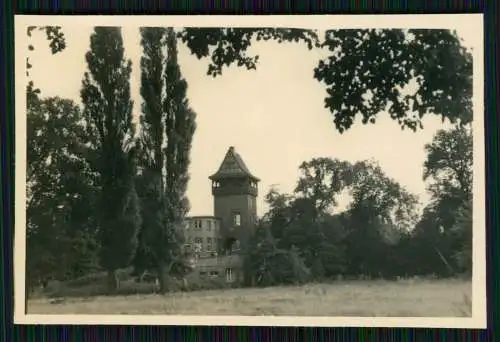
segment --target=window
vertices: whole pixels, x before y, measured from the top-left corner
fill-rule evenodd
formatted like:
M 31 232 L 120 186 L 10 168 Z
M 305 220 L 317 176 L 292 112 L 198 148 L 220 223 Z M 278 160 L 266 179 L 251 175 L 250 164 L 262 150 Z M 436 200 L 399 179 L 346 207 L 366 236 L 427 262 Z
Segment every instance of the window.
M 207 231 L 211 231 L 212 227 L 212 221 L 207 221 Z
M 241 214 L 236 212 L 234 213 L 233 214 L 233 227 L 240 227 L 241 225 Z
M 200 277 L 205 277 L 207 274 L 207 272 L 205 271 L 200 271 L 199 273 Z
M 202 228 L 202 224 L 201 220 L 195 220 L 194 223 L 194 228 L 199 230 L 200 229 Z
M 233 251 L 239 251 L 240 249 L 240 242 L 239 240 L 235 240 L 233 243 L 232 248 Z
M 206 242 L 207 244 L 207 251 L 212 251 L 212 238 L 208 237 Z
M 233 272 L 231 268 L 226 268 L 225 273 L 226 277 L 226 281 L 228 282 L 232 282 L 234 280 L 233 277 Z
M 194 248 L 195 252 L 201 252 L 203 249 L 203 242 L 201 237 L 198 237 L 194 238 Z
M 209 278 L 215 278 L 219 276 L 219 273 L 216 271 L 210 271 L 208 274 Z

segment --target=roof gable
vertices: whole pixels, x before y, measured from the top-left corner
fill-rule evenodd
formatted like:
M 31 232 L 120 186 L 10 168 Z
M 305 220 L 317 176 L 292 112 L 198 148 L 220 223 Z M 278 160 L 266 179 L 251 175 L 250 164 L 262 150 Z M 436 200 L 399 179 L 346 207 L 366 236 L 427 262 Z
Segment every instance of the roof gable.
M 256 181 L 260 181 L 257 177 L 253 176 L 243 161 L 241 157 L 235 150 L 232 145 L 228 150 L 218 170 L 214 175 L 210 176 L 210 179 L 216 179 L 236 177 L 248 177 Z

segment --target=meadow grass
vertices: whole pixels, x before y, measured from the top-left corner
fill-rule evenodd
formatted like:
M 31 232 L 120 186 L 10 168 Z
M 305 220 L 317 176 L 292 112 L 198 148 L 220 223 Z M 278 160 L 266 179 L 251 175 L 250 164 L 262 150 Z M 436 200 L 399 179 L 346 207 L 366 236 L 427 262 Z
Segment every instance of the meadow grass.
M 370 281 L 340 281 L 328 283 L 319 283 L 297 286 L 286 286 L 262 288 L 241 288 L 168 293 L 164 295 L 152 294 L 140 294 L 116 296 L 96 296 L 55 298 L 37 298 L 28 300 L 28 314 L 130 314 L 134 315 L 147 314 L 194 315 L 263 315 L 286 316 L 338 316 L 385 317 L 471 317 L 472 286 L 470 281 L 457 279 L 435 280 L 413 280 L 386 281 L 382 280 Z

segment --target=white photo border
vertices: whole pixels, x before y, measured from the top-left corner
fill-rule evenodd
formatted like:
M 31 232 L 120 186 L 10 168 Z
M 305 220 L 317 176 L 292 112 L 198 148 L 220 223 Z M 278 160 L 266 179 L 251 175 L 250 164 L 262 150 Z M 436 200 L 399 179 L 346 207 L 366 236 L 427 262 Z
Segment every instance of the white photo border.
M 207 16 L 59 16 L 15 15 L 15 160 L 15 217 L 14 252 L 14 324 L 21 324 L 164 325 L 244 326 L 372 327 L 479 328 L 487 328 L 486 287 L 485 150 L 484 115 L 484 63 L 483 14 L 426 14 L 422 15 L 333 15 Z M 26 89 L 27 79 L 25 65 L 27 54 L 27 26 L 110 26 L 133 27 L 147 26 L 194 27 L 289 27 L 315 29 L 362 28 L 410 28 L 453 29 L 466 26 L 477 36 L 473 50 L 473 108 L 474 112 L 473 133 L 473 277 L 472 317 L 340 317 L 232 316 L 142 315 L 39 315 L 25 313 L 26 213 Z

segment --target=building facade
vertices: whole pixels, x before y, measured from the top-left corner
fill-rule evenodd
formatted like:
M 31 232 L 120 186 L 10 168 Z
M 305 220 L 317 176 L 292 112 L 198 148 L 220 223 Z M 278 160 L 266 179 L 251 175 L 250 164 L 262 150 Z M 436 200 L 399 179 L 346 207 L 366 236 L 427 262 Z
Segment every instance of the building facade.
M 221 231 L 220 225 L 221 220 L 213 216 L 194 216 L 186 218 L 183 229 L 184 229 L 184 238 L 186 243 L 185 247 L 189 250 L 201 257 L 214 256 L 220 253 L 219 247 L 221 244 L 220 230 Z
M 193 262 L 194 268 L 190 278 L 200 279 L 204 278 L 217 279 L 227 282 L 238 282 L 243 279 L 242 268 L 241 252 L 248 243 L 255 230 L 257 219 L 256 201 L 258 194 L 258 184 L 260 180 L 251 173 L 234 147 L 230 147 L 227 152 L 217 172 L 209 177 L 212 183 L 212 192 L 214 204 L 214 216 L 199 216 L 187 217 L 183 226 L 183 232 L 186 243 L 185 247 L 193 256 Z

